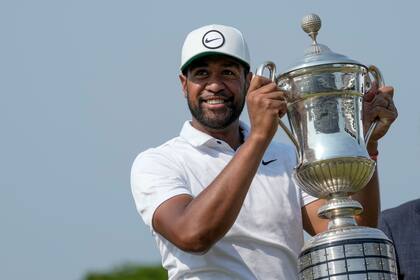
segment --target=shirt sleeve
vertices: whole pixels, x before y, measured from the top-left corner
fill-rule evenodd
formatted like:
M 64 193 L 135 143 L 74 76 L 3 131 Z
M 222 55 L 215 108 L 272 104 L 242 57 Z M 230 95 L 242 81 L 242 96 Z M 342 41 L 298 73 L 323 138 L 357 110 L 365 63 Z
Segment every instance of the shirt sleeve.
M 319 198 L 310 195 L 304 191 L 299 187 L 301 196 L 301 207 L 303 207 L 312 202 L 318 199 Z
M 140 154 L 134 161 L 131 171 L 131 187 L 137 210 L 147 226 L 153 231 L 152 220 L 155 210 L 165 201 L 177 195 L 184 194 L 192 195 L 190 189 L 187 185 L 183 170 L 176 162 L 152 150 L 148 150 Z

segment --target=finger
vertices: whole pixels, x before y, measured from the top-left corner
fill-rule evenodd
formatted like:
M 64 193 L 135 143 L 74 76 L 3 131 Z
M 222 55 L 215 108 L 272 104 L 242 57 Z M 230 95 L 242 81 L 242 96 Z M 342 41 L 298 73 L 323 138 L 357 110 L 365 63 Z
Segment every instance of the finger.
M 281 107 L 278 114 L 281 119 L 287 112 L 287 104 L 288 103 L 284 102 L 281 105 Z
M 392 96 L 390 92 L 386 93 L 380 93 L 377 95 L 375 97 L 372 102 L 364 102 L 364 104 L 363 105 L 366 111 L 367 112 L 371 111 L 373 108 L 377 107 L 381 107 L 389 109 L 391 107 L 389 106 L 394 106 L 395 108 Z
M 378 116 L 379 118 L 383 118 L 392 119 L 393 122 L 396 118 L 398 114 L 398 112 L 393 102 L 391 102 L 388 106 L 388 108 L 379 108 L 378 106 Z
M 396 110 L 395 106 L 392 105 L 392 107 L 388 109 L 384 108 L 376 107 L 372 110 L 372 118 L 375 119 L 389 119 L 394 120 L 396 117 L 398 113 Z
M 251 80 L 250 86 L 249 87 L 248 92 L 251 92 L 264 86 L 268 84 L 273 83 L 274 85 L 274 82 L 267 78 L 262 76 L 254 75 Z
M 385 135 L 391 126 L 391 125 L 394 121 L 396 117 L 396 116 L 393 112 L 391 115 L 391 113 L 386 116 L 384 115 L 380 118 L 377 120 L 377 124 L 371 136 L 371 140 L 377 141 Z
M 369 102 L 371 102 L 374 98 L 378 91 L 378 86 L 376 82 L 377 81 L 373 81 L 369 90 L 363 97 L 364 101 Z
M 277 90 L 276 91 L 266 92 L 263 93 L 265 98 L 276 100 L 286 101 L 286 96 L 285 92 Z
M 393 104 L 391 104 L 389 109 L 387 109 L 380 107 L 376 107 L 370 112 L 367 122 L 368 120 L 369 126 L 373 121 L 378 120 L 384 125 L 388 125 L 389 126 L 394 122 L 398 115 L 398 114 L 397 110 Z
M 378 89 L 378 95 L 383 95 L 388 96 L 392 99 L 394 95 L 394 88 L 390 86 L 384 86 Z
M 274 111 L 278 111 L 284 108 L 286 104 L 286 106 L 287 106 L 286 102 L 283 100 L 270 99 L 267 103 L 267 109 L 273 109 Z
M 253 90 L 249 90 L 248 92 L 248 96 L 256 96 L 262 94 L 266 94 L 272 92 L 278 91 L 278 87 L 277 86 L 274 82 L 270 82 L 270 83 L 263 85 L 260 87 Z
M 391 103 L 393 99 L 394 90 L 393 87 L 386 86 L 380 88 L 376 91 L 374 90 L 370 91 L 366 94 L 364 98 L 364 102 L 370 103 L 374 105 L 375 106 L 378 104 L 385 104 L 384 107 L 387 107 L 389 103 Z
M 258 107 L 267 109 L 268 108 L 272 108 L 271 103 L 275 104 L 286 103 L 286 100 L 284 96 L 284 93 L 280 91 L 274 91 L 276 92 L 264 93 L 256 94 L 249 98 L 248 103 L 253 104 Z
M 393 101 L 391 100 L 390 104 L 388 105 L 387 110 L 389 110 L 393 112 L 394 112 L 395 115 L 398 116 L 398 112 L 396 107 Z
M 365 105 L 369 106 L 367 107 L 372 109 L 375 107 L 379 107 L 388 108 L 388 107 L 392 101 L 393 100 L 389 97 L 391 96 L 382 96 L 378 95 L 368 104 Z
M 266 112 L 270 112 L 276 115 L 282 115 L 286 112 L 287 108 L 287 105 L 285 101 L 283 100 L 271 99 L 269 100 L 264 100 L 262 103 L 264 104 L 263 107 L 266 111 Z

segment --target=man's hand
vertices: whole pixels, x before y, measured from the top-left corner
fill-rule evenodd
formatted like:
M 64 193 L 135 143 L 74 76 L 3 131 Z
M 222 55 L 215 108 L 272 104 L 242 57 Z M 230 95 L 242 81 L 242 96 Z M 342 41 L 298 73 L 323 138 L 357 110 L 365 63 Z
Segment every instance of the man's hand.
M 398 113 L 393 101 L 394 90 L 393 87 L 385 86 L 378 89 L 377 83 L 373 83 L 371 88 L 368 93 L 365 94 L 363 100 L 363 118 L 364 132 L 366 133 L 373 122 L 378 121 L 377 125 L 370 138 L 369 143 L 367 143 L 367 149 L 369 154 L 377 154 L 377 146 L 378 140 L 386 134 L 390 127 L 397 117 Z
M 287 111 L 287 106 L 284 92 L 280 91 L 275 83 L 265 77 L 254 75 L 250 84 L 247 95 L 247 105 L 251 128 L 251 134 L 268 140 L 268 144 L 276 132 L 278 125 L 278 119 L 282 117 Z

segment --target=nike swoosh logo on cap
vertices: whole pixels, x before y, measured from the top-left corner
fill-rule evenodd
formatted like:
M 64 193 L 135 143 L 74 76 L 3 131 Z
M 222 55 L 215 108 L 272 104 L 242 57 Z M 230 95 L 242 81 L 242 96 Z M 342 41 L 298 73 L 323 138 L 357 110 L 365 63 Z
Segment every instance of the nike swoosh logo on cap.
M 267 161 L 262 160 L 262 163 L 263 165 L 267 165 L 277 160 L 278 159 L 275 159 Z
M 205 43 L 209 43 L 216 40 L 222 39 L 223 38 L 218 38 L 210 39 L 206 38 L 205 41 Z

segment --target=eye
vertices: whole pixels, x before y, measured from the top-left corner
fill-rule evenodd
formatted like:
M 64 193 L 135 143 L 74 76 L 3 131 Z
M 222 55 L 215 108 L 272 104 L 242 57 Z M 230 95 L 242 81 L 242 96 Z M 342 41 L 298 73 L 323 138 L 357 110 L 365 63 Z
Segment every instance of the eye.
M 226 76 L 230 77 L 234 77 L 238 76 L 238 72 L 233 69 L 224 69 L 222 72 L 223 75 Z
M 206 69 L 198 69 L 193 72 L 193 76 L 199 78 L 207 77 L 209 73 L 208 72 Z

